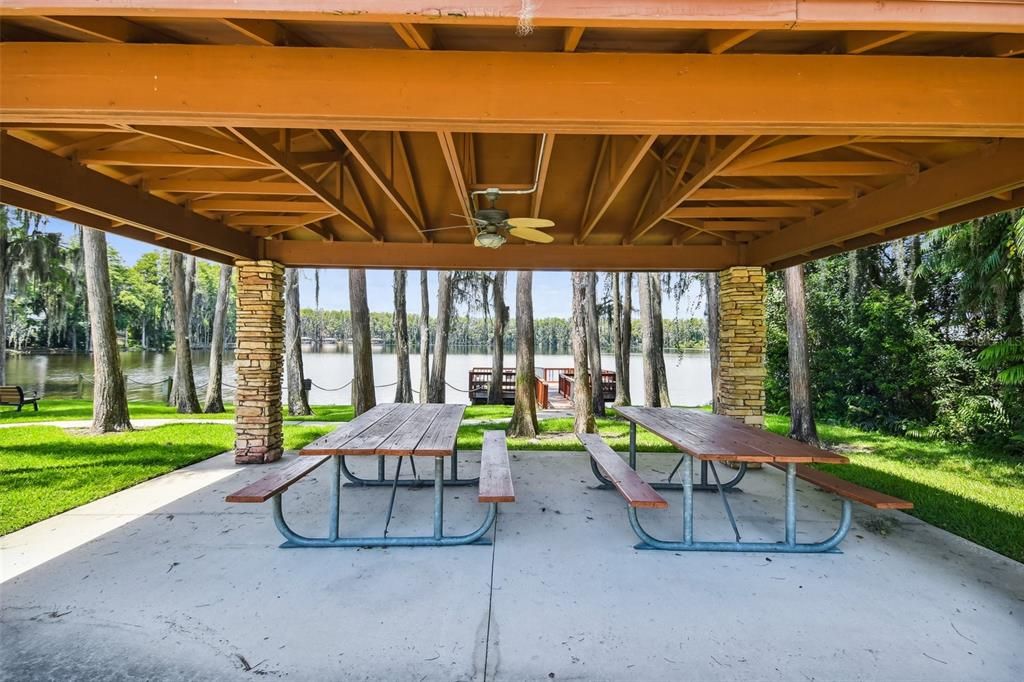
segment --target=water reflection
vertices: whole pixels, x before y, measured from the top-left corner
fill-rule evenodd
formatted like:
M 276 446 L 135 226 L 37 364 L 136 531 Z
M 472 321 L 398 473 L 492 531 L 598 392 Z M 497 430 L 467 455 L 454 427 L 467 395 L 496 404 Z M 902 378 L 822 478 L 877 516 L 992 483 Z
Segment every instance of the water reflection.
M 81 389 L 85 398 L 91 397 L 92 360 L 88 354 L 43 354 L 39 355 L 9 355 L 7 382 L 53 397 L 76 397 Z M 305 375 L 315 383 L 309 399 L 314 404 L 351 403 L 350 387 L 334 391 L 352 379 L 352 357 L 343 346 L 336 351 L 304 352 Z M 702 351 L 666 355 L 669 389 L 673 404 L 697 405 L 710 402 L 711 394 L 709 353 Z M 128 382 L 129 398 L 135 400 L 163 400 L 167 387 L 166 380 L 173 373 L 174 357 L 172 353 L 150 352 L 122 352 L 121 359 Z M 469 370 L 474 367 L 490 367 L 490 355 L 483 348 L 472 352 L 453 350 L 447 359 L 448 402 L 468 402 L 465 392 Z M 378 403 L 392 401 L 397 373 L 394 352 L 374 349 L 373 362 Z M 635 402 L 643 401 L 642 363 L 638 353 L 631 356 L 631 392 Z M 193 355 L 196 381 L 202 400 L 208 375 L 209 353 L 196 351 Z M 232 351 L 225 352 L 224 384 L 225 399 L 233 400 L 235 377 Z M 536 355 L 537 367 L 570 367 L 573 363 L 570 355 Z M 419 357 L 415 354 L 411 359 L 413 386 L 418 391 Z M 613 368 L 614 362 L 612 355 L 602 355 L 602 367 Z M 514 366 L 515 355 L 505 355 L 506 366 Z

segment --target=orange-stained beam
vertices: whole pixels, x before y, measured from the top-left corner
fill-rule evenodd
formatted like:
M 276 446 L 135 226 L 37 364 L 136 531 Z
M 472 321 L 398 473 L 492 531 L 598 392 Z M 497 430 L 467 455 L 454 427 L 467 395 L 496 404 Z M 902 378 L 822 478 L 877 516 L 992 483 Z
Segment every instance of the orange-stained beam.
M 411 49 L 419 49 L 426 50 L 433 49 L 435 41 L 434 29 L 430 26 L 407 23 L 393 23 L 391 26 L 400 39 Z
M 273 240 L 266 243 L 265 257 L 297 267 L 341 267 L 424 269 L 496 270 L 651 271 L 699 271 L 720 270 L 743 261 L 737 246 L 698 246 L 672 247 L 574 245 L 554 243 L 541 246 L 508 243 L 497 249 L 489 249 L 466 244 L 371 243 L 341 242 L 314 242 L 294 240 Z
M 424 243 L 428 240 L 422 219 L 397 189 L 392 179 L 387 176 L 383 169 L 361 143 L 357 136 L 343 130 L 337 129 L 333 131 L 349 150 L 352 156 L 390 201 L 417 232 Z
M 556 135 L 550 133 L 546 135 L 539 136 L 537 145 L 538 147 L 537 153 L 539 160 L 539 172 L 537 180 L 537 188 L 531 199 L 531 211 L 530 215 L 535 218 L 540 217 L 540 212 L 546 187 L 551 156 Z
M 288 201 L 280 200 L 257 200 L 211 198 L 194 200 L 189 205 L 193 210 L 235 212 L 267 212 L 290 213 L 309 213 L 316 212 L 325 213 L 334 211 L 321 201 L 309 200 Z
M 812 153 L 843 146 L 853 142 L 856 138 L 852 136 L 811 136 L 787 142 L 783 142 L 749 152 L 741 156 L 729 165 L 728 170 L 734 171 L 790 159 Z
M 830 55 L 532 53 L 223 46 L 31 43 L 4 43 L 0 45 L 0 115 L 4 120 L 108 123 L 411 130 L 663 134 L 862 134 L 984 136 L 1024 136 L 1024 89 L 1006 86 L 1024 80 L 1024 60 Z M 437 96 L 452 90 L 452 73 L 475 85 L 472 106 L 461 96 Z M 544 74 L 544 78 L 508 78 L 509 73 Z M 886 92 L 886 97 L 866 98 L 864 92 Z
M 146 182 L 146 188 L 153 191 L 205 194 L 248 194 L 281 196 L 300 195 L 309 195 L 314 194 L 310 189 L 296 182 L 282 181 L 232 180 L 177 178 L 155 179 Z
M 250 238 L 228 229 L 224 225 L 87 168 L 69 161 L 5 134 L 0 134 L 0 186 L 101 216 L 108 220 L 145 229 L 202 248 L 207 248 L 238 258 L 256 258 L 256 243 Z M 7 201 L 0 190 L 0 202 Z
M 437 133 L 441 148 L 452 183 L 453 188 L 456 193 L 462 215 L 470 222 L 474 215 L 470 201 L 464 174 L 452 132 L 443 131 Z M 477 232 L 473 226 L 468 228 L 474 237 Z
M 719 174 L 725 176 L 772 177 L 873 176 L 896 175 L 910 175 L 919 171 L 917 164 L 907 164 L 888 161 L 794 161 L 771 163 L 759 166 L 723 169 Z
M 705 45 L 709 53 L 714 54 L 721 54 L 725 52 L 751 37 L 759 31 L 753 29 L 735 29 L 731 30 L 721 30 L 709 31 L 705 38 Z
M 574 52 L 577 48 L 585 30 L 585 27 L 566 27 L 563 39 L 563 52 Z
M 275 166 L 298 183 L 306 187 L 336 212 L 373 239 L 380 239 L 374 229 L 347 207 L 341 197 L 332 193 L 323 185 L 310 175 L 289 155 L 276 148 L 269 140 L 253 130 L 233 128 L 232 132 Z
M 614 168 L 610 165 L 606 168 L 602 158 L 599 162 L 593 179 L 591 194 L 588 203 L 588 210 L 576 240 L 580 242 L 585 241 L 617 197 L 657 138 L 657 135 L 647 135 L 633 142 L 618 167 Z M 606 143 L 613 148 L 619 141 L 613 137 Z M 614 162 L 616 156 L 610 153 L 606 155 L 610 164 Z
M 857 31 L 844 34 L 843 39 L 843 49 L 848 54 L 862 54 L 910 36 L 914 32 Z
M 259 154 L 247 146 L 220 136 L 204 133 L 194 129 L 169 126 L 155 126 L 139 125 L 131 128 L 146 135 L 210 152 L 221 154 L 245 160 L 261 165 L 266 165 L 265 159 Z
M 741 136 L 736 138 L 725 147 L 710 158 L 705 166 L 679 188 L 666 197 L 652 215 L 642 220 L 626 239 L 630 243 L 641 237 L 663 220 L 681 203 L 692 197 L 699 189 L 748 148 L 757 140 L 756 136 Z
M 1024 185 L 1024 140 L 1004 140 L 986 146 L 982 149 L 921 173 L 910 183 L 897 181 L 849 203 L 841 205 L 753 242 L 749 246 L 748 255 L 752 265 L 766 265 L 822 247 L 985 198 L 997 192 L 1011 190 Z
M 776 187 L 764 188 L 709 188 L 701 189 L 694 193 L 691 199 L 697 201 L 814 201 L 847 200 L 855 198 L 855 194 L 852 190 L 844 188 L 816 187 L 794 187 L 790 188 Z
M 810 217 L 815 213 L 811 207 L 791 206 L 709 206 L 697 207 L 689 206 L 675 209 L 669 214 L 668 218 L 783 218 Z

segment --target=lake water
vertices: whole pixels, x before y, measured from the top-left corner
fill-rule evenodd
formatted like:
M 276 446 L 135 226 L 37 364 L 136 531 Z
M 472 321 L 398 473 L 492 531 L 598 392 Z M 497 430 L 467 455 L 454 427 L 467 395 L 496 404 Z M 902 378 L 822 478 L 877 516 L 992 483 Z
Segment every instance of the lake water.
M 75 397 L 79 389 L 79 375 L 85 376 L 84 397 L 91 397 L 92 386 L 88 381 L 92 374 L 91 356 L 87 354 L 8 355 L 7 382 L 53 397 Z M 352 379 L 352 356 L 344 348 L 335 352 L 303 352 L 305 376 L 316 384 L 310 395 L 311 404 L 347 404 L 351 402 L 350 387 L 334 390 Z M 710 359 L 706 350 L 665 355 L 669 387 L 673 404 L 694 405 L 709 403 L 711 398 Z M 139 400 L 162 400 L 165 396 L 167 377 L 173 373 L 174 353 L 148 352 L 122 352 L 121 357 L 122 366 L 128 379 L 129 398 Z M 491 366 L 489 353 L 453 350 L 447 358 L 446 375 L 449 384 L 463 390 L 447 389 L 447 402 L 469 402 L 465 392 L 470 368 Z M 373 355 L 377 402 L 392 402 L 397 371 L 394 352 L 376 350 Z M 631 393 L 635 403 L 643 400 L 642 362 L 638 353 L 631 356 Z M 208 374 L 208 352 L 194 352 L 194 369 L 201 402 Z M 570 355 L 536 355 L 536 367 L 570 367 L 574 364 Z M 232 352 L 225 353 L 224 382 L 225 399 L 232 400 L 235 377 Z M 413 387 L 418 390 L 419 356 L 411 356 Z M 614 362 L 612 355 L 602 355 L 602 367 L 613 370 Z M 510 367 L 515 365 L 515 355 L 506 355 L 505 364 Z

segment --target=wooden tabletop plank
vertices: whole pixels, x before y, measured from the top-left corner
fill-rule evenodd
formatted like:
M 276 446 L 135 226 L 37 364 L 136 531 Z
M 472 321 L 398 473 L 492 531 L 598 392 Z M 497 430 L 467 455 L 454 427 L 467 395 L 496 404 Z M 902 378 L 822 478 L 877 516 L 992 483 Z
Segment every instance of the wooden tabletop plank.
M 500 503 L 515 502 L 515 495 L 507 448 L 506 433 L 500 430 L 484 431 L 481 455 L 481 462 L 478 501 L 484 503 Z
M 383 443 L 397 430 L 417 412 L 419 406 L 414 404 L 397 404 L 394 409 L 390 411 L 378 420 L 371 426 L 347 441 L 339 448 L 346 455 L 359 455 L 392 454 L 390 453 L 378 453 L 377 449 Z
M 423 437 L 417 445 L 413 453 L 414 456 L 449 456 L 453 453 L 457 439 L 458 431 L 465 409 L 465 405 L 457 405 L 445 404 L 435 418 L 428 427 Z
M 758 462 L 794 462 L 801 463 L 816 462 L 847 463 L 848 458 L 767 431 L 746 425 L 732 418 L 691 409 L 673 408 L 622 407 L 616 409 L 622 416 L 670 442 L 681 450 L 701 459 Z
M 397 408 L 398 404 L 381 404 L 347 422 L 342 423 L 334 430 L 309 444 L 298 453 L 304 456 L 315 456 L 347 454 L 341 451 L 345 443 L 372 426 Z
M 376 453 L 387 455 L 410 455 L 422 439 L 430 425 L 443 408 L 443 404 L 418 404 L 414 413 L 397 429 L 377 446 Z

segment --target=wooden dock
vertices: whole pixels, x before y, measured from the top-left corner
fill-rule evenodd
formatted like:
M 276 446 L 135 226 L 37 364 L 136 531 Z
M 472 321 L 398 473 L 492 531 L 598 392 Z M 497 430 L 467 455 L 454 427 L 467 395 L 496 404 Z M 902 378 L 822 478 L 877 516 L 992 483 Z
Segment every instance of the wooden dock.
M 536 367 L 535 392 L 538 409 L 569 410 L 573 409 L 574 368 L 544 368 Z M 475 405 L 487 404 L 492 372 L 491 368 L 477 367 L 469 370 L 468 389 L 471 403 Z M 502 384 L 502 403 L 508 405 L 513 405 L 515 400 L 515 385 L 516 367 L 503 369 Z M 614 400 L 616 392 L 616 380 L 614 372 L 606 370 L 602 372 L 602 387 L 605 400 L 609 402 Z

